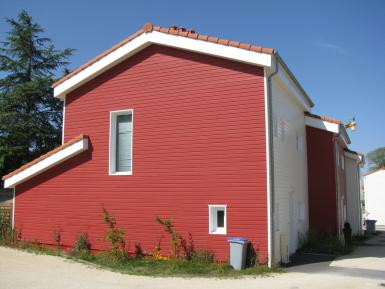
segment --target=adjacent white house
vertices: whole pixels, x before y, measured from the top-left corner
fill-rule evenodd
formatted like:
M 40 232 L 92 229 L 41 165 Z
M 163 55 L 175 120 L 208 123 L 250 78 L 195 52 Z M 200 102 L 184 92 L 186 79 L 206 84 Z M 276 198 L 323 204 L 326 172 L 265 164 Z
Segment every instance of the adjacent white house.
M 367 219 L 373 220 L 377 220 L 376 225 L 385 226 L 385 167 L 379 169 L 369 173 L 364 176 L 365 203 L 365 208 L 367 216 Z
M 360 169 L 364 164 L 364 155 L 348 150 L 344 151 L 344 162 L 346 183 L 347 205 L 347 219 L 351 225 L 353 235 L 359 235 L 363 233 L 362 222 L 361 204 L 360 183 L 361 176 L 360 173 Z

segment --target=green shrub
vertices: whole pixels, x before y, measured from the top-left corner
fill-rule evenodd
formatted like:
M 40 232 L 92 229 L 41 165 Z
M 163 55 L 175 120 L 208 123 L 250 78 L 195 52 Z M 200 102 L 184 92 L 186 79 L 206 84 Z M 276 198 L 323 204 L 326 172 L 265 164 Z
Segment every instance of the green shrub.
M 160 217 L 156 216 L 156 221 L 164 227 L 165 232 L 169 234 L 171 239 L 171 251 L 172 255 L 174 258 L 178 258 L 179 256 L 179 252 L 180 246 L 178 243 L 179 236 L 180 236 L 177 232 L 174 227 L 173 222 L 171 219 L 163 219 L 163 221 Z
M 91 249 L 91 245 L 89 241 L 88 242 L 88 237 L 87 233 L 81 232 L 83 233 L 80 233 L 77 239 L 74 243 L 73 248 L 74 253 L 83 254 L 89 254 Z
M 135 245 L 135 257 L 138 258 L 142 258 L 144 255 L 141 245 L 139 242 L 136 242 Z
M 208 250 L 197 250 L 192 256 L 192 262 L 199 264 L 212 264 L 214 261 L 214 255 L 212 251 Z
M 189 237 L 188 241 L 184 238 L 181 236 L 179 236 L 180 244 L 180 246 L 183 250 L 184 258 L 188 261 L 192 260 L 193 256 L 195 253 L 195 247 L 191 232 L 190 234 L 189 232 Z
M 125 236 L 125 232 L 123 229 L 116 227 L 116 220 L 114 216 L 108 212 L 108 210 L 104 207 L 102 207 L 102 215 L 104 223 L 108 226 L 108 228 L 105 235 L 105 239 L 110 242 L 111 242 L 111 253 L 116 257 L 121 257 L 126 258 L 127 256 L 125 245 L 126 245 L 124 237 Z
M 60 248 L 61 244 L 61 234 L 60 229 L 55 229 L 53 230 L 52 231 L 52 239 L 54 243 L 57 248 Z
M 12 220 L 11 211 L 9 210 L 5 210 L 0 208 L 0 243 L 7 245 L 11 245 L 15 243 L 17 240 L 17 236 L 16 232 L 12 227 Z

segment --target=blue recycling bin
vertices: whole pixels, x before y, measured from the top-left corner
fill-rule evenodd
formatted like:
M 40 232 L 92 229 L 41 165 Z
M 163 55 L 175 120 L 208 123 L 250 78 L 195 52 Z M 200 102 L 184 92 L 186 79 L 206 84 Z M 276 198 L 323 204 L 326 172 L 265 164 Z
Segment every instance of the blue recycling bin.
M 231 266 L 236 270 L 240 270 L 245 268 L 246 262 L 247 252 L 247 248 L 249 241 L 245 238 L 229 238 L 227 239 L 230 245 L 230 266 Z

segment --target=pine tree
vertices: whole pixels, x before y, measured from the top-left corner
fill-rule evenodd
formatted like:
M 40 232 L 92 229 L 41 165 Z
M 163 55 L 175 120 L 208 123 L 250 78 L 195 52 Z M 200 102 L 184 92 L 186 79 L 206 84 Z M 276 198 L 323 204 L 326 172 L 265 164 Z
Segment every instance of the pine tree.
M 61 141 L 62 113 L 62 105 L 60 100 L 54 98 L 51 86 L 55 79 L 55 75 L 60 68 L 65 68 L 68 63 L 66 61 L 73 51 L 72 49 L 56 50 L 50 39 L 40 36 L 44 31 L 24 9 L 18 15 L 16 19 L 5 19 L 11 28 L 5 39 L 0 46 L 0 176 L 4 175 L 59 145 Z

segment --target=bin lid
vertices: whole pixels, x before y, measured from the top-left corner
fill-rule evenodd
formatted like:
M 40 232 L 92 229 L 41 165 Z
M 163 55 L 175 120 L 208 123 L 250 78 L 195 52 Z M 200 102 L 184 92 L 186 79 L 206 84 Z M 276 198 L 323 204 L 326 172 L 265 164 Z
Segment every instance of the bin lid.
M 245 244 L 249 242 L 248 239 L 240 237 L 230 237 L 232 238 L 228 238 L 227 241 L 231 243 L 234 243 Z

